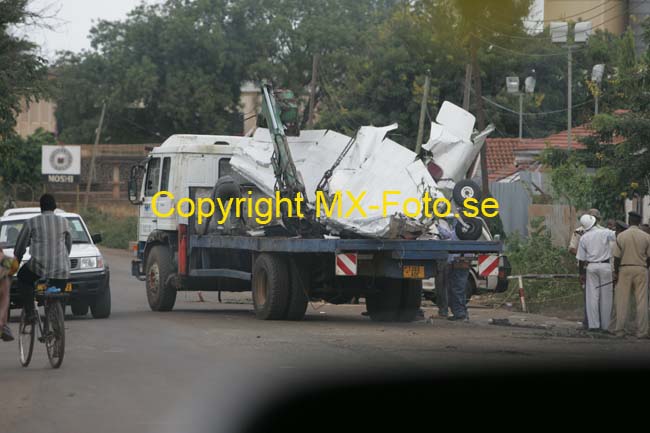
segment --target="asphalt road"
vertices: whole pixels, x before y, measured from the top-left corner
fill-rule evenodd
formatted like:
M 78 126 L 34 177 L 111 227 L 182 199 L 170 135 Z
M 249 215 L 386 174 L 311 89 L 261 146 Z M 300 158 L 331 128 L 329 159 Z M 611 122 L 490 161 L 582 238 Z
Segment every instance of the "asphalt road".
M 66 317 L 66 356 L 61 370 L 50 370 L 42 344 L 37 345 L 32 363 L 28 368 L 22 368 L 17 360 L 17 343 L 0 343 L 0 432 L 150 432 L 231 431 L 261 403 L 278 396 L 287 389 L 315 385 L 337 378 L 344 380 L 351 375 L 371 375 L 379 377 L 401 371 L 414 372 L 452 367 L 458 370 L 476 371 L 489 366 L 523 367 L 574 362 L 589 364 L 596 360 L 616 362 L 622 359 L 646 362 L 650 359 L 650 341 L 622 340 L 599 338 L 574 331 L 575 324 L 537 316 L 524 316 L 496 310 L 471 309 L 472 322 L 454 323 L 438 319 L 408 324 L 377 324 L 361 315 L 364 306 L 335 306 L 318 304 L 311 306 L 304 322 L 262 322 L 254 318 L 248 295 L 224 295 L 224 303 L 218 303 L 214 293 L 205 294 L 206 302 L 198 302 L 197 293 L 180 293 L 173 313 L 156 313 L 149 311 L 143 284 L 130 277 L 130 254 L 107 249 L 104 254 L 111 267 L 113 314 L 108 320 Z M 551 330 L 493 326 L 487 323 L 491 317 L 509 317 L 513 323 L 553 325 Z M 10 324 L 17 333 L 17 322 Z

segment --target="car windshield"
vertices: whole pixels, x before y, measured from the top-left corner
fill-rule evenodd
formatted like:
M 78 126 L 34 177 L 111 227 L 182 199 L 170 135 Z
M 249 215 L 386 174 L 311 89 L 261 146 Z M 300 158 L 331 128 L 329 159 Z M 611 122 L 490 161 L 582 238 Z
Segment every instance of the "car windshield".
M 0 222 L 0 248 L 14 248 L 19 233 L 26 220 L 14 220 L 8 221 Z M 66 218 L 69 222 L 71 235 L 73 243 L 90 243 L 88 235 L 79 217 L 68 217 Z

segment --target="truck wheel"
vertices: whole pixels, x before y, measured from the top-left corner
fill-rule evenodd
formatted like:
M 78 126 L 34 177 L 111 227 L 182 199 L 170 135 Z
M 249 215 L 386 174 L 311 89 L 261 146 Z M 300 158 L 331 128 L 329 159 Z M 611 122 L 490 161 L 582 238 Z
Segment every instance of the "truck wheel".
M 422 291 L 422 282 L 419 280 L 409 280 L 387 279 L 380 283 L 380 292 L 366 297 L 366 306 L 371 320 L 381 322 L 389 322 L 393 321 L 402 322 L 411 322 L 415 320 L 421 305 Z
M 287 261 L 281 256 L 266 253 L 260 255 L 254 262 L 252 276 L 252 294 L 255 313 L 257 318 L 263 320 L 280 320 L 284 318 L 288 307 L 290 287 L 289 275 Z
M 456 183 L 452 192 L 453 199 L 459 206 L 463 206 L 465 199 L 469 198 L 473 198 L 480 202 L 482 198 L 481 188 L 478 184 L 468 179 L 464 179 Z
M 88 313 L 89 307 L 88 303 L 82 300 L 73 300 L 70 304 L 71 310 L 73 315 L 76 316 L 84 316 Z
M 146 289 L 147 297 L 150 307 L 154 311 L 170 311 L 174 307 L 176 296 L 176 288 L 170 287 L 167 283 L 169 277 L 174 271 L 172 263 L 171 252 L 168 247 L 161 245 L 157 245 L 152 248 L 147 257 L 146 266 Z
M 399 286 L 401 280 L 389 279 L 378 280 L 376 284 L 379 291 L 366 297 L 366 308 L 371 320 L 379 322 L 389 322 L 398 320 L 399 310 L 401 303 L 401 291 Z
M 403 322 L 411 322 L 415 320 L 420 309 L 422 297 L 422 280 L 403 280 L 402 285 L 402 300 L 398 314 L 398 321 Z
M 108 284 L 104 290 L 101 294 L 97 295 L 93 302 L 91 306 L 91 313 L 94 319 L 104 319 L 109 317 L 111 313 L 111 296 L 110 287 Z
M 291 282 L 286 316 L 286 320 L 295 321 L 299 321 L 304 318 L 308 305 L 309 277 L 308 272 L 297 264 L 292 261 L 290 262 L 291 274 Z

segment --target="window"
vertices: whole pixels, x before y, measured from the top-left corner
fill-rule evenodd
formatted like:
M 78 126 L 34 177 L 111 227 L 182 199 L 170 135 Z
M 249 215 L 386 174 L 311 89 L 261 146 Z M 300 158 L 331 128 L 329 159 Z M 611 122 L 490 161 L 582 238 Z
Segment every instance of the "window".
M 0 248 L 14 248 L 16 241 L 24 223 L 24 219 L 19 221 L 14 221 L 2 223 L 0 226 Z
M 171 158 L 166 156 L 163 160 L 162 173 L 160 186 L 160 190 L 163 191 L 167 191 L 168 189 L 170 172 Z
M 152 158 L 148 163 L 146 180 L 145 183 L 145 196 L 150 197 L 154 195 L 158 192 L 159 181 L 160 177 L 160 158 Z
M 218 174 L 219 178 L 226 176 L 230 176 L 240 185 L 250 185 L 250 182 L 240 175 L 231 167 L 230 162 L 230 158 L 221 158 L 219 161 L 219 170 Z
M 14 248 L 19 234 L 26 220 L 17 220 L 15 221 L 5 222 L 0 224 L 0 248 Z M 79 217 L 67 217 L 69 224 L 72 243 L 90 243 L 90 240 L 86 231 Z
M 80 219 L 75 217 L 67 217 L 70 229 L 71 239 L 73 243 L 90 243 L 90 241 L 86 231 L 84 228 L 82 223 Z

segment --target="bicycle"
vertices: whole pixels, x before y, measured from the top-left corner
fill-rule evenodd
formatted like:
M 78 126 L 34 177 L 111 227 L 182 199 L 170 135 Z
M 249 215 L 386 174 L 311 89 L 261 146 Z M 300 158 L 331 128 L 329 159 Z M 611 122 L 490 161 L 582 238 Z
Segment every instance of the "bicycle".
M 64 308 L 66 299 L 72 287 L 68 282 L 63 290 L 52 287 L 47 279 L 40 279 L 34 283 L 35 294 L 34 299 L 34 310 L 33 319 L 28 321 L 26 308 L 22 310 L 18 334 L 20 362 L 23 367 L 27 367 L 31 361 L 37 328 L 39 333 L 38 341 L 45 344 L 51 368 L 59 368 L 63 361 L 65 346 Z M 44 316 L 42 321 L 38 310 L 39 302 L 44 308 Z

